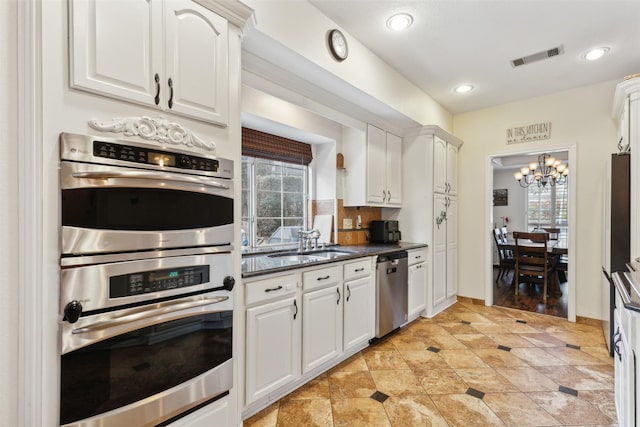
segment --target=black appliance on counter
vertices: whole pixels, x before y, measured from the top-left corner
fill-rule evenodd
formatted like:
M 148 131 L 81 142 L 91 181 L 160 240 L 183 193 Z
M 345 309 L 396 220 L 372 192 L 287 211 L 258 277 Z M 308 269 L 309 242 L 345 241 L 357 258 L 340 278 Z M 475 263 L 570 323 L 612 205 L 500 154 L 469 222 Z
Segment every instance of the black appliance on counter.
M 375 220 L 371 221 L 369 229 L 370 233 L 370 242 L 375 243 L 397 243 L 401 238 L 401 234 L 398 227 L 398 221 L 394 220 Z
M 602 324 L 606 342 L 609 352 L 613 357 L 613 317 L 615 305 L 615 290 L 611 277 L 613 273 L 627 271 L 626 264 L 630 259 L 630 152 L 622 152 L 611 155 L 611 161 L 607 168 L 605 179 L 605 202 L 604 211 L 605 223 L 603 232 L 604 236 L 603 264 L 602 269 L 605 278 L 602 289 L 602 311 L 605 315 Z

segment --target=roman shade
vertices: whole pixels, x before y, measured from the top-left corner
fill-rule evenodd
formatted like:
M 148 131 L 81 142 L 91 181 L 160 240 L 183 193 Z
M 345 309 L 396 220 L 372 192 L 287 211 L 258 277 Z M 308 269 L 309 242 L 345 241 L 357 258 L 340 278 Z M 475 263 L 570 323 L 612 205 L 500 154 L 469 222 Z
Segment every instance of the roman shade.
M 278 136 L 247 128 L 242 127 L 242 155 L 280 161 L 297 164 L 308 165 L 313 159 L 312 154 L 311 145 L 309 144 Z

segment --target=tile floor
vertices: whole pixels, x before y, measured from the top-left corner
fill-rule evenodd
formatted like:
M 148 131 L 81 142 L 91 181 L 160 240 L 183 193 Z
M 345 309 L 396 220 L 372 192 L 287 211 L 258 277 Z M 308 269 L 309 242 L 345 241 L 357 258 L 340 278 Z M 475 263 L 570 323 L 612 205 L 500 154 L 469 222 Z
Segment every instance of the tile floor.
M 326 426 L 483 426 L 616 426 L 613 359 L 608 355 L 600 327 L 568 322 L 559 318 L 498 307 L 487 307 L 470 302 L 460 302 L 432 319 L 418 319 L 391 337 L 369 347 L 245 421 L 245 427 Z

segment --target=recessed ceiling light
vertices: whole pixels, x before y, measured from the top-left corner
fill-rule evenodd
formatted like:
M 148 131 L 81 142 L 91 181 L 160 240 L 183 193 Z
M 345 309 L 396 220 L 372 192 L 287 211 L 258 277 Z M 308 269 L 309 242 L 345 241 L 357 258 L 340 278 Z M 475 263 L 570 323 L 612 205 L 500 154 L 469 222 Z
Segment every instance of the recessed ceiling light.
M 399 13 L 392 16 L 387 20 L 386 24 L 388 28 L 394 31 L 400 31 L 404 30 L 410 26 L 413 21 L 413 17 L 406 13 Z
M 463 84 L 458 86 L 453 90 L 457 93 L 461 94 L 466 93 L 472 90 L 473 88 L 473 86 L 468 84 Z
M 594 61 L 600 58 L 606 54 L 609 50 L 609 48 L 607 47 L 600 47 L 589 50 L 584 56 L 585 59 L 590 61 Z

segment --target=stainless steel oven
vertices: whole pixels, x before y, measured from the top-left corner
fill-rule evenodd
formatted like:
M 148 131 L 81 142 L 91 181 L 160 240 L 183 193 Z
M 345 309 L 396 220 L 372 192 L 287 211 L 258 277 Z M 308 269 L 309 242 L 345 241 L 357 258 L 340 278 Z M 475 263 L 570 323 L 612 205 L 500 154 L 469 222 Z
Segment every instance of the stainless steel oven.
M 232 386 L 233 267 L 230 252 L 131 261 L 66 268 L 61 270 L 61 389 L 60 424 L 64 426 L 154 426 L 176 418 L 227 394 Z
M 76 134 L 62 133 L 61 138 L 61 162 L 60 181 L 62 197 L 62 212 L 61 247 L 63 256 L 194 247 L 202 247 L 231 244 L 233 238 L 233 161 L 205 155 L 198 155 L 170 147 Z
M 233 328 L 233 230 L 234 226 L 233 161 L 189 152 L 162 145 L 64 133 L 60 137 L 61 235 L 60 286 L 60 425 L 65 426 L 90 427 L 153 426 L 164 425 L 226 395 L 233 386 L 232 332 Z

